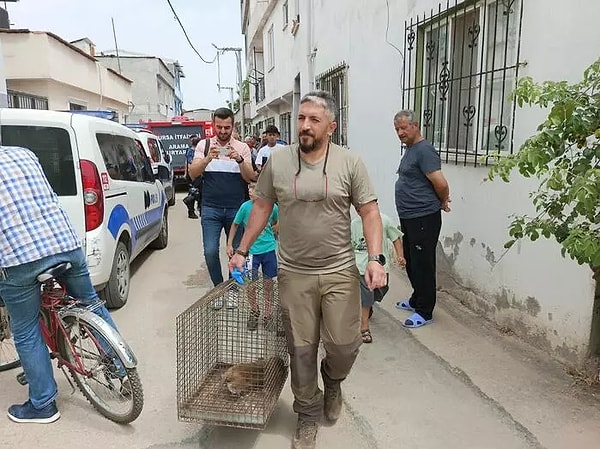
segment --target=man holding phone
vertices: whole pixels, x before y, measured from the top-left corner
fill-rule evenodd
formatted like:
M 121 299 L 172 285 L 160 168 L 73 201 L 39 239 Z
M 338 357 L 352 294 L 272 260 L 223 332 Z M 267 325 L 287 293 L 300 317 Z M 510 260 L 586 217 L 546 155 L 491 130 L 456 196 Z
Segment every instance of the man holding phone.
M 192 179 L 203 176 L 202 212 L 201 219 L 204 255 L 211 280 L 215 286 L 223 282 L 223 277 L 219 254 L 219 246 L 222 229 L 228 235 L 237 211 L 246 198 L 247 194 L 247 183 L 251 181 L 255 175 L 251 161 L 251 152 L 247 144 L 232 138 L 234 126 L 234 113 L 228 108 L 218 108 L 213 115 L 213 124 L 216 134 L 207 143 L 206 139 L 199 142 L 196 147 L 194 159 L 189 167 L 188 171 Z M 234 246 L 237 248 L 241 232 L 234 239 Z
M 269 125 L 266 129 L 266 139 L 267 143 L 260 149 L 257 155 L 255 163 L 259 172 L 266 163 L 273 151 L 279 148 L 283 148 L 284 146 L 277 143 L 277 141 L 280 135 L 278 128 L 274 125 Z

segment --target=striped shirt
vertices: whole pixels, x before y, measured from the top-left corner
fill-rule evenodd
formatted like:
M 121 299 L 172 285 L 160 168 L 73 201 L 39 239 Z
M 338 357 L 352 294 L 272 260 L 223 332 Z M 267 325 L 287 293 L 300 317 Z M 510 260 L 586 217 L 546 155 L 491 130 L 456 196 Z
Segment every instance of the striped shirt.
M 202 206 L 218 208 L 229 208 L 237 210 L 246 199 L 246 194 L 249 188 L 241 175 L 240 165 L 234 160 L 225 155 L 219 157 L 214 159 L 207 165 L 203 175 L 202 202 Z M 251 151 L 247 144 L 232 138 L 230 144 L 246 162 L 251 160 Z M 205 140 L 201 140 L 196 147 L 195 159 L 200 159 L 204 158 Z M 218 145 L 217 137 L 211 138 L 211 145 Z
M 80 241 L 66 214 L 59 205 L 58 197 L 51 187 L 36 156 L 25 148 L 0 146 L 0 267 L 4 268 L 20 265 L 39 260 L 46 257 L 70 251 L 81 247 Z

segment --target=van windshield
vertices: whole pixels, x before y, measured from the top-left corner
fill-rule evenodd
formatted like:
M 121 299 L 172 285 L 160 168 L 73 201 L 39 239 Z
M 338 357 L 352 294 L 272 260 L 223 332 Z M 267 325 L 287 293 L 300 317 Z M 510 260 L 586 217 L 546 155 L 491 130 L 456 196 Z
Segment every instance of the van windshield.
M 41 126 L 3 125 L 0 129 L 0 134 L 3 146 L 17 146 L 27 148 L 36 154 L 47 177 L 51 186 L 58 196 L 72 196 L 77 194 L 73 154 L 68 131 L 62 128 Z

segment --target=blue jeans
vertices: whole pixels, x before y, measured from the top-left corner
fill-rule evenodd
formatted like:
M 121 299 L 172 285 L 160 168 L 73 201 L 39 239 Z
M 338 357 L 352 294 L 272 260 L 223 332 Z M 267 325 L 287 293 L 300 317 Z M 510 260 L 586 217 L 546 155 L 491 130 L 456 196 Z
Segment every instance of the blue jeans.
M 223 282 L 223 276 L 221 267 L 219 251 L 221 232 L 224 228 L 227 239 L 228 238 L 231 226 L 238 209 L 224 208 L 218 208 L 203 206 L 202 209 L 201 221 L 204 256 L 211 280 L 215 286 Z M 233 241 L 233 247 L 238 248 L 243 232 L 242 226 L 240 226 Z
M 55 400 L 57 393 L 57 387 L 53 374 L 50 357 L 39 326 L 41 303 L 41 289 L 36 277 L 47 269 L 64 262 L 71 262 L 72 268 L 66 272 L 59 279 L 65 286 L 69 295 L 79 300 L 84 304 L 91 304 L 99 299 L 91 283 L 84 253 L 80 248 L 76 250 L 47 257 L 36 261 L 13 267 L 5 268 L 5 279 L 0 278 L 0 295 L 5 303 L 10 317 L 10 321 L 15 343 L 29 387 L 29 397 L 33 406 L 38 409 L 43 408 Z M 107 309 L 103 306 L 95 311 L 108 323 L 117 329 Z

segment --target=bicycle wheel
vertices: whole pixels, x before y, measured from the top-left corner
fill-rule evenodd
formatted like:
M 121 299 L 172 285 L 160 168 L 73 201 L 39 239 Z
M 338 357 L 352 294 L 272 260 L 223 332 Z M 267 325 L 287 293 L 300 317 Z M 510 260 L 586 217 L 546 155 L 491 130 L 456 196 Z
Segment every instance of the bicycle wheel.
M 101 325 L 111 327 L 98 316 L 89 311 L 81 313 L 74 311 L 68 311 L 62 318 L 64 326 L 68 336 L 68 340 L 61 337 L 59 343 L 60 353 L 65 360 L 76 366 L 79 362 L 84 366 L 83 373 L 69 368 L 71 376 L 84 396 L 98 412 L 107 418 L 117 423 L 126 424 L 135 420 L 141 413 L 143 406 L 143 388 L 136 368 L 126 369 L 117 349 L 120 343 L 115 337 L 108 336 Z
M 9 317 L 4 304 L 0 304 L 0 372 L 9 370 L 20 366 L 20 362 L 18 354 L 16 350 L 9 322 Z

